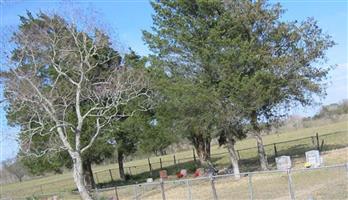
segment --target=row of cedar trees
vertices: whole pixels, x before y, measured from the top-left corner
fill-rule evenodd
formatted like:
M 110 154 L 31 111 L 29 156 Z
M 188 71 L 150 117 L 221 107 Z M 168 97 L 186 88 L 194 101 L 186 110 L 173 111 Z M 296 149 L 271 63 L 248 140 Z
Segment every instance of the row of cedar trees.
M 148 82 L 145 89 L 151 91 L 138 98 L 133 98 L 117 108 L 117 120 L 111 120 L 93 141 L 93 145 L 89 145 L 94 132 L 96 115 L 92 116 L 91 121 L 86 119 L 79 129 L 72 130 L 73 134 L 67 134 L 67 142 L 75 143 L 77 139 L 81 141 L 79 145 L 88 147 L 84 152 L 71 150 L 65 146 L 58 151 L 42 151 L 53 138 L 43 134 L 31 134 L 30 148 L 26 139 L 28 126 L 22 124 L 30 118 L 17 116 L 32 116 L 26 109 L 14 113 L 16 103 L 10 101 L 7 117 L 11 125 L 21 126 L 20 140 L 24 141 L 22 146 L 21 159 L 30 169 L 32 173 L 42 173 L 48 170 L 59 170 L 63 165 L 77 170 L 79 155 L 82 159 L 84 184 L 89 189 L 94 187 L 91 165 L 100 163 L 117 153 L 120 175 L 124 179 L 123 161 L 125 157 L 139 150 L 152 152 L 164 150 L 167 146 L 184 138 L 190 141 L 194 147 L 202 165 L 210 165 L 210 145 L 212 138 L 218 138 L 221 145 L 225 145 L 228 150 L 235 176 L 239 176 L 239 169 L 235 143 L 249 135 L 256 139 L 261 169 L 268 170 L 267 158 L 263 145 L 261 133 L 285 115 L 291 107 L 299 105 L 311 105 L 314 95 L 321 95 L 325 93 L 322 84 L 330 68 L 321 66 L 327 49 L 334 45 L 331 37 L 322 33 L 315 20 L 309 19 L 302 22 L 285 22 L 280 19 L 284 11 L 279 4 L 272 5 L 263 0 L 255 1 L 170 1 L 151 2 L 154 11 L 152 31 L 143 31 L 144 40 L 153 54 L 146 57 L 137 56 L 133 51 L 122 57 L 111 45 L 108 36 L 97 29 L 94 36 L 81 32 L 84 38 L 81 42 L 100 43 L 104 46 L 89 58 L 95 63 L 99 60 L 107 58 L 107 62 L 103 61 L 97 68 L 98 77 L 92 76 L 87 80 L 98 80 L 114 67 L 142 72 Z M 14 38 L 16 50 L 12 52 L 12 61 L 19 62 L 25 40 L 17 35 L 44 34 L 49 36 L 53 33 L 62 40 L 69 38 L 63 30 L 69 30 L 72 26 L 59 15 L 48 15 L 41 13 L 34 17 L 29 12 L 27 17 L 21 17 L 21 24 Z M 65 112 L 67 122 L 72 124 L 80 121 L 75 116 L 74 110 Z M 52 40 L 47 40 L 34 46 L 39 50 L 44 49 L 47 53 Z M 69 64 L 79 63 L 75 55 L 67 56 L 58 57 Z M 47 81 L 52 74 L 50 70 L 41 70 L 39 76 L 45 76 L 45 84 L 49 86 L 53 81 Z M 78 184 L 78 173 L 75 181 L 83 199 L 91 199 L 82 186 Z M 90 98 L 81 103 L 81 110 L 88 109 L 94 102 Z M 135 110 L 146 101 L 147 108 L 129 115 L 123 114 Z M 8 92 L 10 87 L 6 84 L 5 93 L 10 100 L 14 93 Z M 33 60 L 28 58 L 20 65 L 28 67 Z M 35 56 L 45 61 L 46 56 L 39 51 Z M 53 130 L 49 125 L 41 130 Z M 46 152 L 38 156 L 31 156 L 38 152 Z M 62 77 L 69 76 L 68 70 Z M 35 37 L 35 41 L 44 39 Z M 9 74 L 2 74 L 8 78 Z

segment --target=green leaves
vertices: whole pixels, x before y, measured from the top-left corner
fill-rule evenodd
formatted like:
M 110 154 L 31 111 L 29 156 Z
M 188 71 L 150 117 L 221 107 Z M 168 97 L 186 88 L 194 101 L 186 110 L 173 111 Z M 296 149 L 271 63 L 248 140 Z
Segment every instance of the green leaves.
M 270 4 L 266 1 L 236 1 L 223 3 L 219 1 L 166 1 L 157 3 L 152 3 L 155 12 L 152 32 L 144 32 L 144 39 L 156 56 L 158 66 L 171 74 L 171 80 L 177 84 L 175 92 L 171 90 L 173 102 L 182 113 L 188 117 L 187 113 L 197 113 L 196 120 L 206 112 L 203 108 L 204 98 L 199 98 L 192 89 L 202 92 L 203 88 L 210 94 L 213 90 L 216 94 L 209 97 L 222 104 L 233 105 L 233 110 L 238 110 L 239 119 L 250 122 L 252 113 L 257 113 L 257 118 L 265 123 L 283 115 L 282 108 L 290 108 L 296 104 L 309 105 L 313 102 L 313 95 L 322 95 L 324 91 L 322 83 L 326 76 L 329 68 L 322 65 L 325 58 L 325 51 L 335 44 L 332 39 L 319 28 L 315 20 L 309 19 L 300 23 L 296 22 L 285 22 L 280 19 L 284 11 L 279 4 Z M 191 87 L 185 88 L 186 83 L 192 83 Z M 194 124 L 193 120 L 187 124 Z M 207 111 L 213 108 L 207 107 Z M 195 105 L 199 105 L 195 110 Z

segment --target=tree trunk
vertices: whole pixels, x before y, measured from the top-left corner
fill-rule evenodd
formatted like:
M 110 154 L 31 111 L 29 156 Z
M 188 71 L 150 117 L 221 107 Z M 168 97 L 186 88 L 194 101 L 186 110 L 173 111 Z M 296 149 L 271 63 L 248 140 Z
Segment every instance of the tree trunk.
M 153 153 L 156 155 L 154 156 L 159 156 L 158 151 L 157 150 L 153 150 Z
M 166 152 L 164 148 L 160 148 L 160 155 L 162 156 L 166 155 Z
M 119 172 L 120 178 L 121 180 L 125 180 L 125 176 L 123 163 L 124 159 L 124 153 L 122 151 L 118 151 L 118 160 Z
M 199 145 L 198 147 L 195 147 L 199 160 L 202 166 L 203 165 L 207 165 L 210 158 L 210 154 L 209 156 L 210 153 L 205 150 L 203 146 Z
M 73 161 L 73 177 L 78 190 L 82 199 L 85 200 L 92 200 L 92 198 L 89 193 L 85 185 L 84 181 L 83 170 L 83 166 L 82 159 L 80 153 L 74 152 L 72 153 L 71 153 Z
M 240 177 L 240 172 L 239 168 L 238 157 L 235 148 L 235 140 L 229 137 L 226 137 L 227 144 L 226 142 L 226 144 L 230 158 L 231 163 L 233 168 L 233 172 L 236 179 L 239 179 Z
M 257 143 L 258 154 L 260 162 L 261 168 L 263 170 L 268 170 L 268 166 L 267 155 L 266 155 L 263 143 L 262 136 L 261 137 L 260 133 L 255 133 L 255 136 Z
M 265 151 L 261 134 L 261 131 L 258 125 L 257 119 L 257 115 L 256 112 L 253 112 L 251 118 L 251 123 L 254 131 L 254 135 L 257 143 L 258 154 L 261 167 L 262 170 L 268 170 L 268 165 L 267 156 Z
M 209 165 L 211 166 L 212 164 L 210 161 L 210 146 L 211 138 L 209 137 L 204 137 L 203 135 L 199 134 L 200 135 L 196 135 L 192 136 L 191 140 L 197 153 L 200 163 L 200 164 L 204 166 Z
M 93 188 L 95 188 L 95 183 L 93 175 L 93 173 L 91 165 L 91 161 L 87 160 L 83 162 L 83 169 L 84 179 L 85 185 L 88 190 L 88 191 L 92 191 Z

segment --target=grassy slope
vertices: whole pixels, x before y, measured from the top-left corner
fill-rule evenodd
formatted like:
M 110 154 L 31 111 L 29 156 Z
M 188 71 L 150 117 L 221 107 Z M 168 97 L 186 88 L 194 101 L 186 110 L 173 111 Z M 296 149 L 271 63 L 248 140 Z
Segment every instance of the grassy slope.
M 338 131 L 348 131 L 348 124 L 346 120 L 326 125 L 302 129 L 299 129 L 294 131 L 264 136 L 264 143 L 265 145 L 283 141 L 291 140 L 299 138 L 313 136 L 317 133 L 321 135 Z M 256 146 L 256 141 L 252 138 L 244 140 L 237 142 L 236 147 L 238 149 L 242 149 Z M 175 154 L 177 159 L 183 158 L 192 157 L 192 150 L 179 152 Z M 98 166 L 94 168 L 94 172 L 102 171 L 107 169 L 114 168 L 118 168 L 117 164 L 110 164 L 112 165 Z M 143 165 L 147 165 L 147 159 L 142 160 L 137 160 L 126 163 L 125 167 L 126 166 Z M 212 154 L 228 152 L 225 148 L 214 145 L 212 148 Z M 171 153 L 170 155 L 162 156 L 162 161 L 173 161 L 173 156 Z M 151 162 L 159 162 L 159 157 L 151 158 Z M 344 139 L 348 139 L 348 134 L 345 134 L 345 138 L 341 138 L 345 143 Z
M 315 199 L 348 199 L 347 189 L 348 181 L 346 178 L 346 167 L 339 168 L 319 169 L 312 171 L 293 171 L 291 175 L 293 182 L 293 188 L 296 199 L 307 199 L 311 197 Z M 259 199 L 275 199 L 280 200 L 285 199 L 289 199 L 288 180 L 286 172 L 276 172 L 278 173 L 253 174 L 253 186 L 254 198 Z M 234 179 L 232 175 L 228 177 L 218 177 L 215 181 L 215 185 L 219 199 L 245 199 L 249 199 L 248 176 L 243 176 L 238 180 Z M 211 186 L 209 180 L 196 179 L 190 183 L 192 199 L 212 199 Z M 188 187 L 181 181 L 176 182 L 167 182 L 164 187 L 167 199 L 188 199 Z M 348 147 L 346 148 L 324 152 L 322 155 L 327 165 L 332 165 L 338 162 L 343 163 L 347 162 Z M 160 189 L 158 185 L 141 186 L 136 190 L 141 199 L 162 199 Z M 118 194 L 120 199 L 133 199 L 135 194 L 133 187 L 122 187 L 118 189 Z M 107 191 L 99 192 L 99 196 L 110 198 L 116 195 L 113 189 Z M 296 161 L 303 158 L 295 158 L 295 164 L 294 168 L 303 168 L 303 165 Z M 68 194 L 64 194 L 63 198 L 71 199 L 77 197 Z
M 4 185 L 1 185 L 0 191 L 1 197 L 8 196 L 21 196 L 41 193 L 41 189 L 46 193 L 67 190 L 71 190 L 74 186 L 70 173 L 67 172 L 61 175 L 53 175 L 38 179 L 31 180 L 20 183 L 16 183 Z M 348 124 L 346 118 L 342 121 L 333 123 L 326 125 L 319 125 L 315 127 L 300 129 L 294 131 L 286 132 L 280 134 L 268 135 L 264 137 L 264 144 L 268 144 L 310 136 L 314 136 L 317 131 L 321 135 L 338 131 L 344 131 L 343 136 L 342 134 L 337 138 L 330 138 L 329 142 L 333 144 L 347 143 L 348 139 Z M 255 147 L 255 141 L 253 138 L 237 142 L 237 149 L 252 147 Z M 177 159 L 188 157 L 192 157 L 192 150 L 179 152 L 175 154 Z M 147 166 L 147 159 L 137 160 L 126 163 L 126 166 L 143 165 Z M 99 166 L 94 167 L 94 172 L 102 171 L 108 169 L 117 167 L 116 163 L 111 165 Z M 216 163 L 222 166 L 226 166 L 228 163 L 228 159 L 225 155 L 217 159 Z M 212 146 L 212 154 L 226 152 L 226 149 L 216 146 Z M 162 156 L 163 161 L 173 160 L 173 155 Z M 248 153 L 248 152 L 244 155 L 243 153 L 242 157 L 253 157 L 254 152 Z M 329 161 L 331 164 L 338 163 L 342 163 L 343 160 L 338 159 L 336 163 L 335 159 L 334 159 Z M 151 162 L 158 162 L 159 158 L 155 157 L 156 158 L 151 158 Z M 281 148 L 288 148 L 288 146 L 278 147 Z

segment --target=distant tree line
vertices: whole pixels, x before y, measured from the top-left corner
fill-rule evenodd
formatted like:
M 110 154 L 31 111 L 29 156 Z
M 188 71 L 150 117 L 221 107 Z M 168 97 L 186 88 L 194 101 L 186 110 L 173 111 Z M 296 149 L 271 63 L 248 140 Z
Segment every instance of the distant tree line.
M 344 114 L 348 114 L 348 100 L 346 99 L 340 102 L 322 106 L 319 112 L 312 117 L 312 119 L 330 118 Z
M 25 167 L 19 158 L 13 158 L 15 159 L 10 159 L 6 160 L 1 163 L 1 177 L 5 182 L 6 180 L 4 179 L 9 179 L 11 175 L 12 176 L 16 177 L 16 179 L 20 182 L 22 182 L 24 177 L 29 174 L 27 172 L 27 171 Z M 6 175 L 7 173 L 8 177 L 2 177 Z

